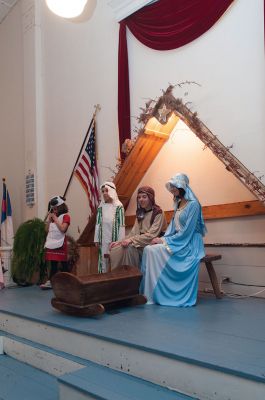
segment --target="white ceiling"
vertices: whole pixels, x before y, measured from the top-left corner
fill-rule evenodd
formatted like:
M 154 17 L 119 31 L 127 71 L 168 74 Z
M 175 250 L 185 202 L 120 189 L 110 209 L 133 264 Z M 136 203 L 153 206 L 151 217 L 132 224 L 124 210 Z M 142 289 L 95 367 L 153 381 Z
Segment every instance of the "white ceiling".
M 2 23 L 5 18 L 10 11 L 17 2 L 19 0 L 0 0 L 0 23 Z

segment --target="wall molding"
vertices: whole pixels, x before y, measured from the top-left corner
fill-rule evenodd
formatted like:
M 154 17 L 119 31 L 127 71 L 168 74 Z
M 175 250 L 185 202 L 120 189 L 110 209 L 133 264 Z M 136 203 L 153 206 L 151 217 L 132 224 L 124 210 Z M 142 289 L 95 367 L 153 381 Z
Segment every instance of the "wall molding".
M 113 9 L 116 19 L 118 22 L 124 19 L 135 12 L 147 5 L 154 2 L 154 0 L 133 0 L 135 1 L 127 0 L 111 0 L 107 3 Z

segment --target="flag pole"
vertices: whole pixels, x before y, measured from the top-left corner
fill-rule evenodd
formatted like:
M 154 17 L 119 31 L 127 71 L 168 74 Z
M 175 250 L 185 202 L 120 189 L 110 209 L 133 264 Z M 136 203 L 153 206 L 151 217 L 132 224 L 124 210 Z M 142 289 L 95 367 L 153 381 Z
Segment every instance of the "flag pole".
M 95 104 L 97 105 L 94 105 L 95 110 L 92 117 L 90 124 L 83 142 L 77 158 L 74 166 L 67 184 L 63 197 L 65 197 L 68 190 L 76 168 L 78 162 L 83 149 L 88 137 L 91 127 L 95 119 L 97 112 L 101 110 L 100 104 Z

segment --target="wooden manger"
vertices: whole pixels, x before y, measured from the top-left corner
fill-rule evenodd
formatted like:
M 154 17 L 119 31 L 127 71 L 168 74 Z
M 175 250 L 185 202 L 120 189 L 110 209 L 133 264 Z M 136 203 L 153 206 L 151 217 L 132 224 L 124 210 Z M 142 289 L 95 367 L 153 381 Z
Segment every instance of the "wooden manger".
M 94 274 L 80 277 L 64 272 L 57 273 L 52 279 L 52 286 L 55 296 L 51 301 L 53 307 L 65 313 L 78 316 L 91 316 L 104 313 L 106 309 L 129 306 L 133 306 L 145 304 L 147 300 L 145 296 L 139 294 L 139 288 L 142 277 L 141 273 L 137 267 L 129 266 L 120 266 L 112 272 L 101 274 Z

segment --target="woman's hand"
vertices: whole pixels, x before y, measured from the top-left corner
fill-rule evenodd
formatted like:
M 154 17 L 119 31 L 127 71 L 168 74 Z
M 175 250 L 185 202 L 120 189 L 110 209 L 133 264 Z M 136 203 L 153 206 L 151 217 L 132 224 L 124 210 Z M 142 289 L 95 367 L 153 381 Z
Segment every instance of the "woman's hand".
M 130 239 L 125 239 L 121 241 L 122 248 L 123 247 L 128 247 L 131 242 L 132 244 L 132 240 L 129 238 Z
M 150 244 L 153 245 L 158 244 L 162 244 L 163 242 L 163 240 L 161 238 L 157 237 L 153 239 L 152 240 Z
M 110 243 L 109 248 L 110 249 L 111 249 L 118 246 L 120 243 L 121 242 L 118 241 Z

